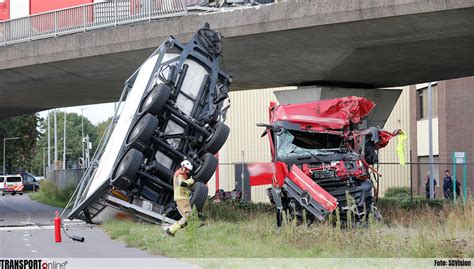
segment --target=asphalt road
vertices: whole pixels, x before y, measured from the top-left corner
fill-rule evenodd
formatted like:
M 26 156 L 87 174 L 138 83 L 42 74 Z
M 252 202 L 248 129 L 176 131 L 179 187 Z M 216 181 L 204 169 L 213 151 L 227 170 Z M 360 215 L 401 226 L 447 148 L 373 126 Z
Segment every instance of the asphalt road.
M 120 241 L 112 240 L 100 229 L 93 225 L 89 225 L 78 221 L 64 221 L 64 225 L 68 228 L 68 233 L 74 235 L 85 237 L 85 243 L 75 242 L 70 239 L 62 232 L 62 243 L 54 243 L 54 230 L 53 221 L 56 208 L 39 203 L 30 199 L 27 194 L 20 196 L 0 196 L 0 258 L 158 258 L 160 267 L 175 268 L 185 268 L 194 267 L 189 264 L 183 263 L 177 260 L 153 255 L 141 250 L 127 247 Z
M 44 225 L 52 225 L 56 209 L 61 213 L 62 209 L 49 206 L 39 203 L 30 199 L 27 194 L 11 196 L 10 193 L 4 196 L 0 196 L 0 227 L 10 226 L 23 226 L 31 224 Z

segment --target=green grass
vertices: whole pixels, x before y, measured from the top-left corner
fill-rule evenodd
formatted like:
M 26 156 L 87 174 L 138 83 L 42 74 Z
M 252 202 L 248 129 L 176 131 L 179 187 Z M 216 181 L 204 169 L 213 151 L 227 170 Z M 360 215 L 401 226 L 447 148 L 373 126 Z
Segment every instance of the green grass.
M 363 257 L 405 257 L 409 258 L 446 257 L 474 257 L 474 206 L 471 204 L 465 208 L 457 205 L 444 205 L 440 208 L 426 207 L 407 210 L 401 207 L 386 210 L 383 224 L 373 224 L 368 228 L 358 228 L 340 229 L 324 223 L 310 226 L 301 226 L 291 223 L 280 229 L 276 230 L 274 214 L 270 207 L 263 205 L 252 205 L 224 203 L 208 205 L 204 212 L 205 226 L 200 226 L 201 221 L 196 215 L 192 218 L 188 226 L 172 238 L 162 236 L 162 229 L 160 225 L 142 224 L 113 220 L 104 223 L 102 227 L 112 238 L 124 241 L 128 246 L 143 249 L 152 253 L 171 257 L 192 258 L 210 257 L 215 258 L 289 258 L 302 257 L 306 258 Z
M 29 193 L 29 197 L 33 200 L 49 205 L 56 207 L 64 208 L 75 190 L 75 186 L 69 186 L 63 189 L 59 189 L 55 184 L 50 181 L 42 180 L 40 183 L 40 188 L 38 192 Z

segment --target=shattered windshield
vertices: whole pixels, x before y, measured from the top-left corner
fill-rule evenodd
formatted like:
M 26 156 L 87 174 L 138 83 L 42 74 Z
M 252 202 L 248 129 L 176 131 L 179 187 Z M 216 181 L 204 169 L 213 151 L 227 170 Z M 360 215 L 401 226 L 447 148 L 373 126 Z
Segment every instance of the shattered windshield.
M 316 133 L 283 129 L 276 133 L 277 143 L 277 155 L 282 158 L 289 157 L 293 157 L 305 155 L 328 155 L 338 150 L 344 142 L 342 137 L 338 135 L 323 133 Z

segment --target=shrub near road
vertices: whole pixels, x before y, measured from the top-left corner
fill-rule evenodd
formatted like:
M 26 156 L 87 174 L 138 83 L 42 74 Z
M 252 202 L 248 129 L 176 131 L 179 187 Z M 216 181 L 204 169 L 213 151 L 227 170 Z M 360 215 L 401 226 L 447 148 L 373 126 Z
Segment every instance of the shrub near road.
M 38 192 L 32 193 L 29 194 L 30 198 L 39 202 L 56 207 L 64 208 L 71 197 L 75 189 L 75 186 L 69 186 L 63 189 L 59 189 L 53 182 L 46 180 L 42 180 L 40 183 L 40 187 Z
M 384 224 L 374 224 L 367 228 L 357 228 L 341 229 L 323 223 L 309 226 L 300 226 L 290 223 L 278 231 L 275 227 L 274 211 L 263 205 L 222 203 L 208 205 L 204 212 L 206 225 L 202 226 L 200 220 L 195 216 L 184 230 L 179 232 L 174 238 L 163 237 L 161 226 L 112 220 L 103 224 L 103 228 L 112 238 L 124 241 L 128 246 L 141 248 L 155 254 L 160 254 L 172 257 L 211 257 L 215 258 L 230 257 L 240 258 L 259 257 L 365 257 L 474 257 L 474 209 L 472 203 L 465 207 L 445 205 L 440 208 L 427 207 L 409 210 L 398 207 L 394 213 L 388 208 L 382 211 L 385 215 Z

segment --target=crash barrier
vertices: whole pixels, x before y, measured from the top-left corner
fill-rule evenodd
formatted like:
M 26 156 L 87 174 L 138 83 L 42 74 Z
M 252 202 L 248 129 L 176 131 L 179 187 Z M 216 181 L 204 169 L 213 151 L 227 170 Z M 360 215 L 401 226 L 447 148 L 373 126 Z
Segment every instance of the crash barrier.
M 186 7 L 181 0 L 115 0 L 92 3 L 33 15 L 26 17 L 9 20 L 0 22 L 0 45 L 24 42 L 31 40 L 53 37 L 60 35 L 82 32 L 89 30 L 110 27 L 142 21 L 172 17 L 187 15 Z
M 85 169 L 68 169 L 64 170 L 55 170 L 47 171 L 46 173 L 46 177 L 47 179 L 52 181 L 59 189 L 63 189 L 69 186 L 77 186 L 83 175 L 85 171 Z

